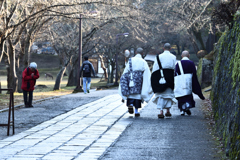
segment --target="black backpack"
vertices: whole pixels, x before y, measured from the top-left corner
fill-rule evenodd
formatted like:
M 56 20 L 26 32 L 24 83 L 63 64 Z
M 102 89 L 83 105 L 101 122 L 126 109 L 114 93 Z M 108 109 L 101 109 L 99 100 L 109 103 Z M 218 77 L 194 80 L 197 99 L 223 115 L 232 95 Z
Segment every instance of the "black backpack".
M 83 72 L 86 73 L 90 73 L 91 72 L 90 65 L 91 64 L 84 64 L 83 67 Z

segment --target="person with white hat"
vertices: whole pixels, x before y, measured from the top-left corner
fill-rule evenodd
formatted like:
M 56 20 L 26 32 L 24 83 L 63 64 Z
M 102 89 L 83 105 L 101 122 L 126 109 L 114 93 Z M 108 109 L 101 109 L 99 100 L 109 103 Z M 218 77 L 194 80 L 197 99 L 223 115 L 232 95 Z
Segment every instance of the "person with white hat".
M 22 82 L 21 89 L 23 90 L 23 94 L 24 102 L 26 108 L 33 107 L 32 103 L 33 97 L 33 92 L 36 81 L 39 77 L 39 73 L 37 69 L 37 64 L 35 62 L 31 62 L 29 66 L 23 71 L 22 76 Z

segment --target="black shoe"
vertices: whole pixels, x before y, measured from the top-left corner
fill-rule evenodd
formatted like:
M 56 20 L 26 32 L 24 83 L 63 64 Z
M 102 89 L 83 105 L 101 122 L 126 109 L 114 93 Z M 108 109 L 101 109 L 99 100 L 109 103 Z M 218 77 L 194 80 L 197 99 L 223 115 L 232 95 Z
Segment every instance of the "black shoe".
M 168 113 L 165 113 L 166 118 L 167 117 L 171 117 L 172 116 L 170 112 L 166 112 Z
M 33 108 L 33 105 L 25 105 L 25 108 Z
M 190 110 L 186 110 L 186 113 L 189 115 L 191 115 L 191 111 Z
M 128 110 L 129 114 L 133 114 L 134 113 L 133 106 L 128 106 Z
M 158 118 L 164 118 L 164 115 L 162 114 L 158 114 Z
M 140 113 L 135 113 L 135 117 L 139 117 L 140 115 Z

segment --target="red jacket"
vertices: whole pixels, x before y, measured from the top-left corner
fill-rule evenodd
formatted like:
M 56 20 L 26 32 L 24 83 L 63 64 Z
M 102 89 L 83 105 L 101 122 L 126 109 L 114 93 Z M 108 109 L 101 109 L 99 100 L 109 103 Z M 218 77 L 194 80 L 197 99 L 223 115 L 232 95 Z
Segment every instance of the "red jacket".
M 32 91 L 34 90 L 35 82 L 36 84 L 36 79 L 40 78 L 39 77 L 39 73 L 37 69 L 35 71 L 31 71 L 31 70 L 29 67 L 25 69 L 22 74 L 22 82 L 21 89 L 25 91 Z M 32 78 L 31 74 L 34 73 L 34 75 Z

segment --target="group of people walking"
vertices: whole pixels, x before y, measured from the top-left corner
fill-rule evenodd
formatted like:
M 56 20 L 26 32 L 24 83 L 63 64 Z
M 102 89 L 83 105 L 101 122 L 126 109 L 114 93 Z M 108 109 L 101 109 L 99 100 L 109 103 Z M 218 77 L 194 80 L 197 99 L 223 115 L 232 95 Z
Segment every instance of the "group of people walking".
M 192 92 L 198 95 L 203 101 L 205 98 L 202 93 L 200 85 L 197 78 L 196 69 L 195 64 L 189 59 L 190 55 L 188 51 L 183 51 L 181 61 L 177 63 L 176 56 L 171 53 L 170 54 L 171 46 L 168 42 L 163 46 L 164 52 L 156 56 L 153 66 L 152 74 L 147 63 L 142 57 L 144 53 L 143 48 L 137 48 L 136 55 L 128 60 L 128 62 L 120 79 L 119 93 L 126 102 L 126 105 L 130 114 L 135 114 L 136 117 L 140 116 L 139 109 L 144 101 L 148 103 L 152 99 L 153 103 L 157 105 L 157 107 L 160 111 L 157 118 L 172 117 L 170 110 L 173 104 L 179 103 L 177 104 L 182 116 L 186 114 L 191 115 L 191 108 L 195 107 L 195 103 Z M 36 81 L 39 77 L 39 73 L 37 69 L 37 64 L 33 62 L 22 72 L 22 87 L 25 107 L 32 107 L 33 92 Z M 91 81 L 91 71 L 95 77 L 94 66 L 88 61 L 88 57 L 84 57 L 84 62 L 80 69 L 80 76 L 83 72 L 83 89 L 85 94 L 89 92 Z M 177 83 L 175 77 L 184 74 L 188 74 L 190 78 L 189 82 L 190 86 L 184 85 Z M 175 91 L 178 87 L 178 94 L 176 95 Z M 181 81 L 181 79 L 177 79 L 177 81 Z M 164 109 L 166 110 L 164 115 Z
M 156 56 L 153 66 L 152 74 L 147 63 L 142 57 L 144 52 L 142 48 L 138 48 L 134 57 L 130 58 L 125 68 L 122 76 L 120 80 L 119 93 L 125 101 L 127 100 L 126 104 L 128 108 L 128 112 L 131 114 L 135 114 L 136 117 L 140 116 L 138 109 L 141 108 L 141 105 L 144 101 L 148 103 L 152 99 L 153 103 L 157 105 L 157 107 L 160 111 L 157 118 L 172 117 L 170 110 L 173 104 L 178 103 L 178 107 L 182 116 L 186 114 L 191 115 L 190 107 L 191 108 L 195 107 L 195 102 L 193 98 L 192 92 L 196 94 L 203 100 L 205 99 L 202 93 L 200 85 L 197 78 L 196 69 L 195 64 L 189 59 L 190 55 L 188 51 L 182 51 L 182 58 L 180 62 L 181 63 L 177 63 L 176 56 L 171 53 L 170 54 L 171 46 L 169 43 L 165 43 L 163 48 L 164 52 Z M 186 94 L 179 94 L 182 96 L 175 96 L 174 92 L 174 88 L 177 88 L 179 86 L 175 86 L 174 77 L 181 75 L 181 70 L 186 74 L 190 74 L 191 78 L 189 83 L 192 87 L 186 88 L 191 91 Z M 164 115 L 164 109 L 166 110 Z M 153 97 L 154 93 L 156 95 Z

